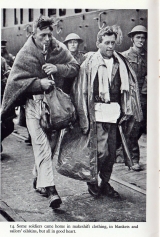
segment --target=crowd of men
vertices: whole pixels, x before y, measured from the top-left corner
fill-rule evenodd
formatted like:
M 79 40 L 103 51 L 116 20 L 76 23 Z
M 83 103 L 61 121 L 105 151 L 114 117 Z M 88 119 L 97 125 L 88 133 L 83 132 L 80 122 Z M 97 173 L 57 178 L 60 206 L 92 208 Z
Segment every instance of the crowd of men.
M 13 130 L 13 126 L 9 131 L 8 129 L 14 116 L 15 107 L 25 105 L 25 112 L 27 128 L 30 134 L 35 160 L 33 186 L 39 193 L 47 196 L 49 200 L 49 206 L 54 209 L 60 207 L 62 201 L 56 189 L 53 173 L 53 147 L 51 143 L 52 136 L 44 131 L 40 124 L 41 103 L 44 98 L 44 92 L 47 93 L 55 89 L 55 85 L 63 90 L 65 93 L 70 94 L 74 83 L 74 91 L 72 95 L 77 114 L 77 118 L 83 135 L 87 137 L 91 156 L 97 161 L 97 172 L 102 180 L 99 187 L 97 179 L 87 182 L 89 193 L 95 197 L 102 195 L 106 195 L 115 198 L 119 198 L 120 196 L 109 183 L 110 178 L 114 164 L 116 160 L 116 150 L 121 149 L 124 157 L 126 156 L 122 142 L 118 130 L 118 124 L 122 122 L 132 161 L 132 170 L 136 171 L 140 171 L 141 167 L 139 163 L 140 155 L 138 141 L 142 133 L 146 133 L 147 107 L 147 53 L 144 48 L 147 37 L 147 31 L 145 27 L 141 25 L 136 26 L 127 34 L 131 39 L 132 46 L 127 51 L 120 53 L 115 51 L 117 33 L 112 26 L 108 26 L 100 30 L 97 35 L 97 52 L 89 52 L 85 54 L 79 52 L 79 45 L 84 41 L 77 34 L 73 33 L 67 35 L 63 43 L 57 40 L 52 34 L 53 28 L 52 18 L 41 17 L 34 22 L 32 34 L 17 55 L 13 62 L 13 57 L 8 53 L 6 59 L 6 44 L 1 43 L 1 80 L 5 82 L 2 91 L 2 110 L 1 114 L 3 139 Z M 59 130 L 54 134 L 55 145 L 59 136 Z M 96 108 L 100 109 L 103 119 L 99 118 Z M 114 118 L 105 112 L 106 111 L 112 111 Z M 5 128 L 10 132 L 5 133 Z

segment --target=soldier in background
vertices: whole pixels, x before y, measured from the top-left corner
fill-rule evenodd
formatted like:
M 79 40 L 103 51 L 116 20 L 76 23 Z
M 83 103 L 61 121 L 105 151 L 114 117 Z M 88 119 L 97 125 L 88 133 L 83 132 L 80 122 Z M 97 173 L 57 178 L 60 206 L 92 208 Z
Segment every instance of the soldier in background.
M 9 65 L 7 63 L 5 59 L 1 56 L 1 100 L 2 102 L 4 90 L 7 82 L 7 79 L 11 69 Z
M 65 43 L 67 47 L 71 53 L 80 65 L 82 64 L 82 63 L 85 59 L 85 57 L 83 53 L 79 51 L 79 45 L 84 41 L 79 37 L 80 36 L 74 33 L 70 33 L 65 39 L 63 43 Z
M 11 54 L 9 53 L 6 47 L 7 41 L 5 40 L 1 40 L 1 55 L 4 59 L 5 58 L 6 61 L 9 66 L 12 67 L 15 57 Z
M 70 34 L 66 36 L 65 40 L 62 42 L 66 45 L 68 49 L 71 53 L 74 58 L 75 58 L 79 65 L 81 65 L 85 59 L 85 57 L 83 53 L 79 51 L 79 45 L 84 41 L 79 37 L 80 36 L 74 33 L 70 33 Z M 64 89 L 65 93 L 70 94 L 72 90 L 72 86 L 75 79 L 75 77 L 69 77 L 68 79 L 67 77 L 67 82 L 69 82 L 64 85 Z
M 141 105 L 143 114 L 143 120 L 141 123 L 135 122 L 134 126 L 130 135 L 132 137 L 130 138 L 131 144 L 131 148 L 130 150 L 134 165 L 132 169 L 136 171 L 140 171 L 142 169 L 139 164 L 140 156 L 140 152 L 138 142 L 139 139 L 143 133 L 146 133 L 147 121 L 147 52 L 144 47 L 147 37 L 147 30 L 144 26 L 140 25 L 136 25 L 128 34 L 128 35 L 131 39 L 133 46 L 131 47 L 126 51 L 122 53 L 128 60 L 130 63 L 136 74 L 138 83 L 140 98 Z

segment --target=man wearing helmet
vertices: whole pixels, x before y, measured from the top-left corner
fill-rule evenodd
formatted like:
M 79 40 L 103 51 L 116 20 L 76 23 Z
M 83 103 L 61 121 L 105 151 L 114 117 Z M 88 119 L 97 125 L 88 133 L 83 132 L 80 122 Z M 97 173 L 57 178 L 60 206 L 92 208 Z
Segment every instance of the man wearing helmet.
M 67 47 L 73 56 L 81 66 L 82 63 L 85 59 L 84 54 L 79 51 L 79 45 L 84 41 L 79 37 L 80 36 L 74 33 L 70 33 L 65 39 L 63 43 L 65 43 Z
M 132 168 L 136 171 L 140 171 L 141 169 L 140 164 L 139 166 L 140 153 L 139 148 L 138 141 L 142 133 L 146 133 L 147 113 L 147 53 L 144 47 L 147 37 L 147 30 L 144 26 L 140 25 L 136 25 L 128 34 L 128 35 L 131 39 L 133 46 L 131 47 L 126 51 L 122 53 L 128 60 L 130 63 L 136 74 L 137 78 L 140 97 L 140 100 L 143 113 L 143 120 L 141 123 L 135 122 L 131 135 L 131 140 L 130 138 L 131 144 L 130 144 L 131 149 L 130 150 L 134 165 Z
M 67 47 L 69 51 L 70 51 L 72 55 L 76 60 L 79 64 L 80 65 L 82 64 L 85 59 L 85 57 L 83 53 L 79 51 L 79 47 L 82 42 L 83 44 L 83 40 L 80 37 L 80 36 L 74 33 L 69 33 L 71 34 L 68 34 L 63 42 Z M 70 94 L 73 83 L 73 82 L 75 78 L 71 77 L 69 77 L 68 79 L 67 77 L 67 82 L 64 87 L 65 88 L 65 92 L 69 94 Z

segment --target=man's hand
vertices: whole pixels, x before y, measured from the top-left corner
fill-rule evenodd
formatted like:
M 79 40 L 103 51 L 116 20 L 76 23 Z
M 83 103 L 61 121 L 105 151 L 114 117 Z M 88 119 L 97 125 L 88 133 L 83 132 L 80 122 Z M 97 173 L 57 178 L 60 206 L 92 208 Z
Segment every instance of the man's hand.
M 48 93 L 52 91 L 54 87 L 55 83 L 53 80 L 49 80 L 48 78 L 44 78 L 40 80 L 41 86 L 44 91 Z
M 54 65 L 50 63 L 47 63 L 43 65 L 42 68 L 45 72 L 47 75 L 55 74 L 57 71 L 57 67 Z

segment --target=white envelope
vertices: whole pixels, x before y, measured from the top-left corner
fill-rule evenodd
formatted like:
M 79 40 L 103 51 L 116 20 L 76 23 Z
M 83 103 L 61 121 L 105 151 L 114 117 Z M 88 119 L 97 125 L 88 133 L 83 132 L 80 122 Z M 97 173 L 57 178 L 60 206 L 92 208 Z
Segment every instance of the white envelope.
M 119 104 L 115 102 L 111 102 L 110 104 L 102 103 L 95 103 L 95 117 L 97 122 L 103 122 L 112 123 L 116 123 L 118 118 L 120 117 L 120 106 Z

